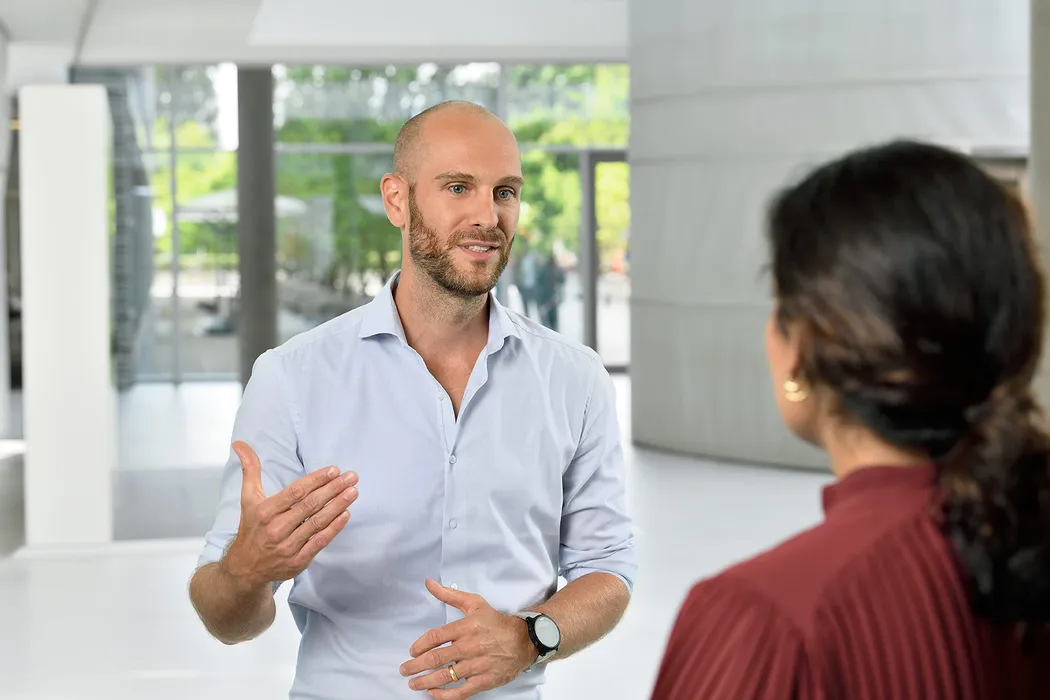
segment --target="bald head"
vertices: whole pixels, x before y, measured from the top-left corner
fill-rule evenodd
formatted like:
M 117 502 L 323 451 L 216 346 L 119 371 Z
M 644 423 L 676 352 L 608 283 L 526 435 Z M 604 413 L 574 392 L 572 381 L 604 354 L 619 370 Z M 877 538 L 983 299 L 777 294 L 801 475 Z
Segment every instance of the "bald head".
M 465 101 L 447 101 L 433 106 L 421 112 L 407 121 L 400 130 L 395 141 L 394 156 L 394 174 L 414 184 L 419 161 L 426 149 L 429 132 L 447 132 L 451 129 L 469 129 L 471 124 L 479 120 L 491 126 L 500 126 L 510 134 L 509 128 L 494 114 L 480 105 Z

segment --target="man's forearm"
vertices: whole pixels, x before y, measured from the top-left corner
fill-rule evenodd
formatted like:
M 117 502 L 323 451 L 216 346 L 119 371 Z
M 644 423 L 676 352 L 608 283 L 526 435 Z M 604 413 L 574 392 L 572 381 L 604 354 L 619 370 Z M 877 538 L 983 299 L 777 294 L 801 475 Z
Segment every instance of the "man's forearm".
M 544 603 L 531 609 L 545 614 L 555 621 L 561 633 L 561 643 L 558 653 L 550 660 L 567 658 L 602 638 L 612 630 L 622 617 L 630 598 L 630 594 L 626 584 L 617 576 L 605 573 L 590 573 L 568 584 Z
M 251 585 L 247 587 L 228 572 L 219 561 L 204 566 L 197 570 L 190 582 L 189 590 L 191 602 L 209 633 L 226 644 L 234 644 L 253 639 L 269 628 L 275 618 L 276 606 L 273 599 L 272 584 Z

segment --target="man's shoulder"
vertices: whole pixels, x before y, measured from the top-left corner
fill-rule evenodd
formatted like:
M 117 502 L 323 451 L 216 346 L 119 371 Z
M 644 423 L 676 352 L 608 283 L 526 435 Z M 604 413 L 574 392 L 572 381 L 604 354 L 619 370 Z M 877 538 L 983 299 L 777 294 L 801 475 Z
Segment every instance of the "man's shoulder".
M 297 364 L 329 355 L 333 350 L 345 351 L 360 340 L 359 333 L 368 304 L 364 304 L 341 315 L 295 335 L 269 352 L 274 358 L 284 361 L 291 360 Z
M 604 364 L 597 352 L 587 346 L 541 324 L 519 313 L 508 309 L 506 312 L 517 329 L 524 346 L 533 353 L 548 358 L 553 365 L 566 367 L 579 371 L 589 372 L 604 371 Z

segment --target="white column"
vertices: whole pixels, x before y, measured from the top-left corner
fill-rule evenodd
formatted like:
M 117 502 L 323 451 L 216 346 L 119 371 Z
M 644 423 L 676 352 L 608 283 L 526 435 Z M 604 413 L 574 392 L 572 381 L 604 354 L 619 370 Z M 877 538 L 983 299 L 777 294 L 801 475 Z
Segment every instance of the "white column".
M 1050 275 L 1050 251 L 1046 248 L 1050 240 L 1050 0 L 1032 0 L 1031 7 L 1030 58 L 1031 120 L 1030 149 L 1026 183 L 1029 200 L 1035 215 L 1036 231 L 1045 272 Z M 1044 407 L 1050 408 L 1050 346 L 1050 327 L 1044 337 L 1043 360 L 1035 384 L 1037 396 Z
M 823 466 L 824 456 L 787 434 L 776 411 L 764 352 L 763 326 L 771 307 L 770 280 L 759 273 L 767 258 L 763 216 L 771 193 L 815 163 L 857 146 L 895 137 L 921 137 L 973 148 L 1026 148 L 1028 135 L 1028 3 L 975 0 L 792 0 L 738 0 L 722 3 L 687 0 L 648 0 L 630 3 L 632 99 L 632 247 L 632 360 L 633 434 L 640 443 L 710 456 L 802 466 Z
M 9 320 L 8 311 L 10 304 L 8 292 L 9 280 L 7 269 L 7 244 L 0 233 L 0 437 L 12 437 L 10 372 L 11 360 L 9 337 Z M 0 34 L 0 192 L 6 192 L 9 170 L 10 144 L 10 101 L 7 96 L 10 90 L 9 75 L 9 45 L 6 38 Z M 6 197 L 0 197 L 0 232 L 6 231 L 6 210 Z
M 111 157 L 110 117 L 105 89 L 99 86 L 30 86 L 20 90 L 20 186 L 23 298 L 24 408 L 26 448 L 26 548 L 103 543 L 112 540 L 112 485 L 116 454 L 115 395 L 111 367 L 109 172 Z

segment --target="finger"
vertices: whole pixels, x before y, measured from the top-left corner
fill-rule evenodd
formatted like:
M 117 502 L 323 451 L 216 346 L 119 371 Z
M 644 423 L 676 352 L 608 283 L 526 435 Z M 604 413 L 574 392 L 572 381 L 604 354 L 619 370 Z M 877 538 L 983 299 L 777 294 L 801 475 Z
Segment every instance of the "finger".
M 309 516 L 297 526 L 293 522 L 294 531 L 287 536 L 290 546 L 296 551 L 301 550 L 308 540 L 326 527 L 342 513 L 347 512 L 347 508 L 358 498 L 358 492 L 356 487 L 352 486 L 339 493 L 318 512 Z M 300 508 L 294 508 L 289 514 L 298 512 Z
M 494 688 L 496 683 L 486 674 L 467 677 L 463 684 L 453 688 L 439 688 L 430 690 L 428 695 L 436 700 L 465 700 L 477 694 Z M 463 678 L 457 665 L 457 673 Z
M 430 670 L 435 669 L 478 656 L 479 649 L 474 645 L 461 641 L 453 644 L 432 649 L 402 664 L 400 671 L 403 676 L 412 676 Z
M 434 597 L 443 602 L 459 609 L 465 613 L 469 613 L 476 609 L 477 605 L 477 596 L 473 594 L 451 589 L 441 585 L 432 579 L 426 579 L 426 587 Z
M 317 470 L 298 479 L 267 500 L 260 511 L 264 522 L 268 522 L 287 512 L 295 505 L 300 502 L 313 492 L 334 480 L 339 476 L 339 469 L 333 465 L 326 468 Z M 301 522 L 306 517 L 305 515 L 297 519 Z M 292 529 L 288 529 L 289 534 Z
M 235 441 L 232 446 L 240 461 L 242 473 L 242 486 L 241 493 L 242 505 L 259 502 L 265 499 L 265 494 L 262 487 L 261 478 L 261 463 L 255 452 L 245 441 Z
M 328 545 L 343 529 L 350 518 L 349 512 L 344 510 L 324 529 L 309 539 L 300 551 L 295 561 L 297 568 L 305 569 L 318 553 Z
M 425 675 L 414 678 L 409 681 L 409 688 L 417 691 L 435 689 L 456 683 L 452 676 L 448 664 Z M 477 660 L 462 661 L 455 664 L 455 670 L 460 682 L 466 681 L 471 675 L 479 672 Z
M 358 482 L 357 475 L 351 471 L 339 477 L 323 483 L 318 487 L 308 492 L 297 502 L 282 511 L 273 513 L 272 522 L 280 539 L 288 538 L 303 522 L 320 513 L 325 506 L 337 499 Z M 273 506 L 269 501 L 261 508 L 268 516 L 270 507 L 276 509 L 280 507 L 280 501 L 274 501 Z M 313 529 L 307 536 L 311 535 L 329 523 L 329 519 L 320 526 Z M 298 548 L 305 542 L 305 538 L 297 543 Z M 333 519 L 337 512 L 332 512 Z M 311 474 L 307 478 L 315 475 Z
M 422 635 L 410 648 L 410 654 L 413 658 L 417 658 L 426 652 L 458 639 L 464 635 L 468 628 L 469 622 L 464 618 L 437 628 L 432 629 Z

